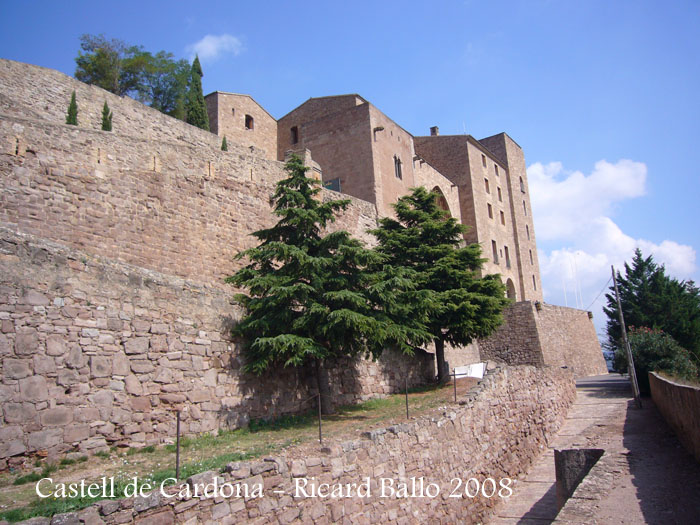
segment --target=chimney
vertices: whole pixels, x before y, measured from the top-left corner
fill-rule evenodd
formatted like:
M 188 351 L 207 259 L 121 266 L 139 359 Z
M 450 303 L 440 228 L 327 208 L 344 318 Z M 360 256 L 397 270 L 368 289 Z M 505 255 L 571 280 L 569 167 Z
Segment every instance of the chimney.
M 433 136 L 438 136 L 439 134 L 439 130 L 438 126 L 434 126 L 430 128 L 430 135 Z

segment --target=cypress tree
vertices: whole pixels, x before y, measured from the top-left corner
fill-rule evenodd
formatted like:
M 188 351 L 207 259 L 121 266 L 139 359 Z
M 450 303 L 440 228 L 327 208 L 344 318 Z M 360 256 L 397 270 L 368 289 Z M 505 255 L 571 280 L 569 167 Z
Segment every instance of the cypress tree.
M 224 136 L 222 141 L 221 148 L 222 151 L 228 151 L 228 146 L 227 141 L 225 136 Z
M 435 343 L 438 378 L 440 382 L 446 381 L 444 351 L 445 343 L 462 346 L 470 343 L 473 339 L 490 335 L 502 322 L 502 310 L 509 302 L 505 297 L 505 287 L 497 275 L 478 276 L 483 263 L 480 246 L 476 244 L 462 246 L 465 227 L 444 212 L 437 204 L 437 195 L 419 186 L 410 194 L 400 198 L 394 207 L 397 219 L 386 217 L 379 220 L 380 227 L 372 232 L 380 242 L 376 249 L 387 257 L 386 266 L 412 271 L 415 289 L 402 293 L 407 298 L 397 302 L 405 305 L 404 309 L 386 312 L 398 322 L 405 325 L 412 318 L 423 324 Z
M 197 55 L 196 56 L 191 67 L 187 91 L 185 107 L 186 113 L 186 122 L 190 124 L 209 131 L 210 129 L 208 115 L 202 89 L 201 79 L 203 75 L 202 69 Z
M 70 102 L 66 118 L 66 124 L 78 126 L 77 118 L 78 110 L 76 99 L 76 95 L 75 91 L 73 91 Z
M 102 125 L 101 129 L 104 131 L 112 131 L 112 114 L 110 110 L 106 101 L 105 101 L 102 112 Z

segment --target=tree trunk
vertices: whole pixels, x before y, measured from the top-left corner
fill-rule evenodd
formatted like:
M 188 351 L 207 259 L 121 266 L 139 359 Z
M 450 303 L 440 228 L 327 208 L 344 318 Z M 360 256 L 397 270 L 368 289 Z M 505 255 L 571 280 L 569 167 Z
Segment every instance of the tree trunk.
M 316 358 L 315 363 L 317 385 L 320 395 L 321 409 L 322 415 L 328 415 L 334 413 L 331 398 L 331 394 L 327 372 L 323 366 L 322 360 Z
M 436 360 L 438 375 L 438 383 L 442 384 L 447 381 L 447 376 L 445 368 L 444 345 L 444 341 L 441 337 L 435 340 L 436 356 Z

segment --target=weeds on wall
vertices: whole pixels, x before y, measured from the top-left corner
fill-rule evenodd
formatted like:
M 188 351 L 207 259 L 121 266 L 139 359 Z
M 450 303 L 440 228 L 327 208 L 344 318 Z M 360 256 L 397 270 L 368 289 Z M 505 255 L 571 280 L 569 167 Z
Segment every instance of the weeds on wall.
M 102 112 L 102 120 L 101 129 L 104 131 L 112 131 L 112 113 L 109 108 L 107 102 L 105 101 Z
M 228 146 L 227 141 L 225 136 L 224 136 L 222 141 L 221 148 L 222 151 L 228 151 Z
M 78 110 L 76 99 L 76 95 L 75 91 L 73 91 L 67 113 L 66 120 L 66 124 L 78 126 L 77 118 Z

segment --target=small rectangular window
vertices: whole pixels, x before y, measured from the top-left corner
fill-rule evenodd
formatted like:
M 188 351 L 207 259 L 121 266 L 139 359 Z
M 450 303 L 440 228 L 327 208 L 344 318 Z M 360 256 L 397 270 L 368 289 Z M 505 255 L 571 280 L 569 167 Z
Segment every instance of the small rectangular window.
M 490 194 L 490 189 L 488 177 L 484 179 L 485 186 L 485 190 L 487 194 Z
M 527 239 L 530 240 L 530 234 L 529 227 L 530 226 L 526 225 L 526 229 Z
M 502 192 L 500 187 L 497 187 L 497 191 L 498 197 L 499 202 L 502 202 Z
M 492 205 L 489 203 L 487 203 L 487 205 L 488 215 L 490 219 L 493 219 L 493 212 Z
M 401 179 L 402 179 L 402 163 L 400 159 L 397 155 L 394 155 L 395 173 L 396 178 Z
M 494 163 L 494 169 L 496 176 L 499 176 L 499 172 L 498 165 L 495 165 Z
M 298 142 L 298 128 L 299 127 L 295 126 L 290 129 L 291 139 L 291 144 L 297 144 Z
M 534 264 L 533 256 L 532 251 L 530 248 L 529 253 L 530 263 L 533 264 Z
M 505 216 L 503 211 L 500 211 L 500 217 L 502 226 L 503 225 L 505 225 Z
M 485 155 L 482 154 L 481 156 L 482 162 L 482 166 L 485 167 L 487 166 L 486 158 Z
M 252 116 L 250 115 L 245 115 L 245 129 L 252 130 L 254 129 L 254 120 Z
M 527 216 L 527 210 L 525 201 L 523 199 L 523 207 L 524 215 Z
M 535 291 L 537 290 L 536 280 L 534 274 L 532 277 L 533 286 Z
M 498 264 L 498 254 L 497 245 L 495 240 L 492 240 L 492 250 L 493 262 L 496 264 Z
M 509 256 L 509 251 L 507 246 L 505 246 L 504 249 L 506 263 L 506 267 L 509 268 L 511 267 L 510 257 Z

